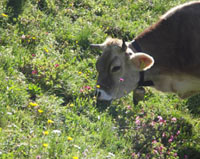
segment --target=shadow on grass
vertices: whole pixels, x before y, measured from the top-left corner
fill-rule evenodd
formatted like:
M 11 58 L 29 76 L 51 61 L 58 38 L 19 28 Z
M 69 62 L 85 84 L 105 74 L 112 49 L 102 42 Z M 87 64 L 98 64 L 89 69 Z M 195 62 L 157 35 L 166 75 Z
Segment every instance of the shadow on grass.
M 7 8 L 7 11 L 11 13 L 10 20 L 13 21 L 13 18 L 17 18 L 19 15 L 20 14 L 22 13 L 24 5 L 25 5 L 26 0 L 16 0 L 18 1 L 14 0 L 8 0 L 6 8 Z
M 188 158 L 189 159 L 199 159 L 200 157 L 200 150 L 198 150 L 192 147 L 187 147 L 183 149 L 179 152 L 180 154 L 179 158 L 180 156 L 180 159 Z M 180 155 L 182 154 L 184 154 L 184 155 Z
M 188 108 L 192 114 L 196 116 L 200 116 L 200 94 L 194 96 L 190 98 L 189 98 L 186 104 L 187 104 Z

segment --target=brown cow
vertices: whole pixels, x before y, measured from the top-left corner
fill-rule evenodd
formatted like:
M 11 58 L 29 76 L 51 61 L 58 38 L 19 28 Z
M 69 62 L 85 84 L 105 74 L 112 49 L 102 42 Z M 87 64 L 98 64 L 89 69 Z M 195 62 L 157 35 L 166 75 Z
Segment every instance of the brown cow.
M 123 42 L 122 40 L 109 38 L 102 44 L 92 44 L 93 47 L 97 47 L 103 50 L 103 54 L 97 61 L 96 67 L 99 74 L 97 83 L 101 88 L 97 88 L 98 98 L 100 100 L 110 100 L 122 97 L 140 86 L 152 86 L 161 91 L 166 92 L 173 92 L 178 94 L 181 98 L 185 98 L 200 92 L 200 1 L 197 2 L 191 2 L 175 7 L 162 16 L 158 22 L 144 31 L 131 42 Z

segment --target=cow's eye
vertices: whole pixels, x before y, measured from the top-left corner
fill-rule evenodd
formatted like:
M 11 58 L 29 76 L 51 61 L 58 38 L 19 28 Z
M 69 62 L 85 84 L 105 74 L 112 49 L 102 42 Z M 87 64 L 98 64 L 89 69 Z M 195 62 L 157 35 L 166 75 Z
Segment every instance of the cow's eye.
M 115 72 L 119 71 L 121 68 L 121 66 L 117 66 L 113 67 L 111 71 L 114 73 Z

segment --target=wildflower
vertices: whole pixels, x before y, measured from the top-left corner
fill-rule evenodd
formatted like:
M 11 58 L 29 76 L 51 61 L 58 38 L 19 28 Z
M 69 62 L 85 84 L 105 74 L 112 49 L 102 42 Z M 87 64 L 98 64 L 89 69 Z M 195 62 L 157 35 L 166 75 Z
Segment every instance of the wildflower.
M 76 41 L 76 44 L 78 44 L 78 41 Z
M 33 54 L 32 53 L 32 57 L 35 57 L 37 55 Z
M 83 72 L 78 72 L 79 75 L 83 74 L 81 73 Z
M 45 147 L 48 147 L 48 144 L 44 143 L 43 146 L 43 147 L 47 148 Z
M 131 105 L 128 105 L 127 108 L 128 109 L 130 110 L 132 108 Z
M 155 149 L 153 150 L 154 154 L 158 154 L 158 151 Z
M 136 125 L 140 125 L 139 115 L 138 117 L 137 115 L 135 123 Z
M 138 155 L 136 153 L 132 153 L 132 157 L 136 157 Z
M 27 38 L 26 37 L 24 34 L 20 37 L 23 39 Z
M 44 111 L 40 109 L 39 110 L 38 108 L 38 111 L 41 115 Z
M 41 156 L 39 155 L 35 157 L 37 158 L 35 159 L 41 159 Z
M 32 73 L 33 75 L 37 74 L 37 70 L 33 70 Z
M 180 133 L 180 130 L 178 130 L 176 134 L 177 135 L 181 134 Z
M 92 88 L 89 86 L 84 86 L 84 89 L 90 90 Z
M 67 137 L 68 142 L 69 141 L 72 141 L 74 139 L 71 137 Z
M 168 141 L 170 143 L 173 141 L 174 137 L 172 134 L 170 138 Z
M 73 102 L 71 105 L 70 103 L 70 107 L 74 107 L 74 106 Z
M 55 68 L 59 67 L 59 64 L 55 64 Z
M 171 120 L 172 122 L 176 122 L 177 120 L 174 116 Z
M 49 119 L 48 119 L 47 123 L 50 124 L 54 123 L 54 121 L 53 121 Z
M 78 159 L 78 157 L 74 156 L 73 159 Z
M 53 130 L 52 133 L 59 134 L 61 134 L 61 131 L 59 130 Z
M 125 80 L 122 78 L 120 78 L 120 82 L 123 82 Z
M 100 85 L 96 85 L 96 88 L 100 88 Z
M 33 40 L 37 39 L 35 38 L 37 37 L 32 37 Z
M 156 144 L 157 142 L 158 141 L 154 140 L 153 139 L 152 144 Z
M 47 48 L 44 48 L 44 50 L 47 54 L 49 52 Z
M 162 137 L 166 137 L 165 131 L 164 133 L 163 131 Z
M 0 14 L 4 17 L 8 17 L 8 15 L 4 13 Z
M 48 131 L 44 131 L 43 133 L 44 135 L 48 135 L 50 133 Z
M 34 107 L 39 106 L 37 105 L 39 104 L 30 102 L 29 105 L 29 107 Z
M 177 157 L 177 153 L 174 153 L 174 157 Z

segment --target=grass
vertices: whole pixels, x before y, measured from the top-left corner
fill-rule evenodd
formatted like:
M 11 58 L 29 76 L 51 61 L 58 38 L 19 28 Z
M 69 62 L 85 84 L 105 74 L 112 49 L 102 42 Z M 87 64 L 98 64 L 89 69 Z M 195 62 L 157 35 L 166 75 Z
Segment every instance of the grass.
M 103 42 L 107 36 L 111 36 L 131 40 L 145 28 L 157 21 L 159 17 L 170 8 L 186 1 L 187 0 L 157 0 L 139 1 L 128 0 L 124 1 L 114 0 L 71 0 L 67 1 L 61 0 L 17 0 L 0 0 L 0 105 L 0 158 L 5 159 L 29 158 L 34 159 L 60 158 L 71 159 L 132 159 L 160 159 L 198 159 L 200 154 L 200 118 L 199 95 L 186 100 L 180 100 L 175 94 L 164 94 L 148 87 L 145 100 L 140 102 L 137 106 L 133 105 L 131 94 L 119 100 L 114 101 L 108 108 L 105 104 L 97 105 L 94 95 L 94 89 L 97 75 L 95 67 L 96 59 L 101 53 L 90 48 L 89 44 Z

